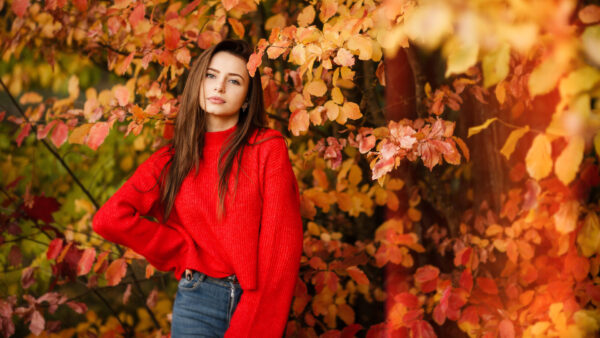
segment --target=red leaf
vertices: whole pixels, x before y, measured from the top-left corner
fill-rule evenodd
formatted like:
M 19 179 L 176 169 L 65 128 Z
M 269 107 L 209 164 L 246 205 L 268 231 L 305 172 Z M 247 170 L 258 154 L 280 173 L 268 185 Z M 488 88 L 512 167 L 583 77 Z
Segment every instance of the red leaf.
M 88 308 L 87 309 L 87 305 L 84 303 L 72 301 L 68 302 L 65 304 L 71 308 L 71 309 L 77 313 L 82 314 L 86 313 Z
M 81 12 L 85 12 L 87 9 L 87 0 L 73 0 L 73 2 L 76 8 Z
M 135 54 L 135 51 L 132 51 L 119 66 L 116 72 L 118 75 L 122 75 L 125 74 L 131 63 Z
M 61 251 L 63 246 L 63 239 L 61 238 L 56 238 L 50 242 L 47 252 L 47 258 L 48 260 L 53 259 L 55 259 Z
M 16 139 L 16 140 L 18 147 L 20 147 L 25 137 L 29 134 L 31 129 L 31 125 L 30 123 L 26 123 L 22 128 Z
M 30 323 L 29 328 L 31 332 L 32 333 L 37 336 L 41 334 L 44 329 L 45 325 L 45 321 L 43 317 L 39 311 L 35 310 L 34 310 L 32 314 Z
M 87 274 L 91 269 L 96 256 L 96 252 L 95 248 L 86 248 L 83 253 L 78 263 L 77 268 L 77 275 L 79 276 Z
M 4 119 L 6 112 L 7 111 L 4 111 L 0 112 L 0 122 Z
M 494 295 L 498 294 L 498 289 L 496 284 L 494 280 L 490 278 L 484 277 L 478 277 L 477 280 L 477 284 L 481 289 L 485 293 Z
M 54 129 L 52 134 L 51 139 L 54 145 L 58 148 L 67 140 L 69 128 L 68 127 L 63 121 L 59 121 Z
M 471 292 L 473 285 L 473 281 L 472 274 L 470 270 L 471 269 L 465 269 L 461 274 L 461 276 L 459 282 L 460 287 L 461 287 L 466 290 L 466 291 Z
M 168 49 L 175 50 L 178 46 L 180 39 L 180 35 L 179 30 L 178 30 L 170 25 L 166 24 L 165 24 L 164 28 L 165 42 L 165 47 Z
M 50 223 L 54 221 L 52 214 L 53 213 L 60 209 L 60 205 L 58 201 L 52 197 L 40 196 L 34 196 L 33 201 L 33 206 L 30 208 L 24 205 L 23 210 L 27 215 L 29 217 L 34 220 L 38 220 L 42 221 L 46 223 Z
M 10 250 L 8 256 L 8 260 L 9 264 L 13 266 L 17 266 L 21 264 L 22 260 L 22 254 L 20 249 L 17 245 L 13 245 Z
M 131 13 L 129 17 L 129 24 L 130 22 L 132 28 L 135 29 L 140 21 L 144 18 L 145 12 L 145 7 L 142 1 L 136 7 Z
M 431 265 L 426 265 L 426 266 L 418 268 L 414 275 L 415 281 L 418 283 L 424 283 L 433 280 L 437 279 L 437 278 L 439 274 L 439 270 L 438 268 Z
M 500 338 L 514 338 L 515 336 L 515 331 L 513 323 L 509 319 L 505 319 L 500 322 L 498 329 L 500 334 Z
M 124 293 L 123 296 L 122 300 L 123 304 L 127 304 L 128 301 L 131 295 L 132 289 L 132 284 L 128 284 Z
M 394 297 L 395 302 L 403 304 L 405 307 L 409 309 L 416 308 L 419 306 L 419 301 L 416 295 L 406 292 L 402 292 Z
M 52 121 L 43 127 L 38 127 L 36 136 L 38 140 L 41 139 L 45 138 L 54 125 L 60 121 L 58 120 L 54 120 Z
M 412 333 L 412 337 L 419 338 L 435 338 L 437 337 L 431 325 L 427 322 L 423 320 L 419 320 L 412 323 L 411 327 Z
M 22 270 L 21 283 L 23 289 L 27 289 L 28 288 L 35 282 L 34 273 L 37 268 L 38 267 L 32 267 L 30 266 Z
M 109 132 L 109 124 L 106 122 L 98 122 L 91 127 L 89 133 L 86 143 L 91 149 L 96 150 L 104 141 Z
M 105 273 L 105 278 L 106 276 L 108 286 L 113 286 L 119 284 L 119 283 L 125 275 L 127 268 L 127 264 L 124 259 L 120 258 L 113 261 L 109 266 Z
M 362 325 L 356 323 L 345 327 L 344 328 L 341 333 L 341 338 L 350 338 L 355 337 L 357 332 L 361 330 L 363 328 Z
M 26 12 L 30 4 L 30 0 L 14 0 L 11 7 L 13 11 L 17 16 L 22 17 Z
M 156 286 L 150 293 L 148 296 L 146 301 L 146 305 L 150 308 L 154 308 L 156 304 L 158 294 Z
M 97 273 L 102 273 L 102 269 L 105 263 L 108 253 L 109 252 L 105 251 L 98 254 L 96 263 L 95 264 L 93 270 Z
M 346 270 L 349 274 L 356 282 L 358 284 L 368 285 L 369 284 L 369 280 L 363 271 L 358 268 L 359 267 L 353 266 L 349 266 Z
M 180 16 L 183 17 L 190 13 L 199 5 L 201 1 L 199 0 L 195 0 L 184 7 L 184 9 L 180 12 Z

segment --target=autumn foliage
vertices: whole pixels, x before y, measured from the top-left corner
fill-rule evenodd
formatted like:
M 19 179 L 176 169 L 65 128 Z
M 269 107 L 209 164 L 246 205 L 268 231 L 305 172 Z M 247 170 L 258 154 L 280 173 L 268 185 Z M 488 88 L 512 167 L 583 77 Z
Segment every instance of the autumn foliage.
M 290 337 L 547 337 L 590 337 L 600 332 L 600 222 L 598 157 L 600 153 L 600 7 L 589 1 L 562 0 L 544 1 L 324 0 L 320 1 L 240 0 L 166 2 L 162 0 L 70 1 L 0 0 L 0 78 L 2 87 L 0 111 L 1 184 L 0 211 L 0 331 L 4 336 L 43 335 L 73 336 L 167 336 L 175 285 L 173 275 L 157 271 L 138 254 L 105 241 L 89 227 L 95 211 L 151 153 L 171 138 L 183 83 L 192 60 L 204 49 L 225 38 L 244 38 L 256 47 L 247 67 L 251 75 L 261 76 L 270 127 L 281 130 L 289 139 L 290 156 L 299 185 L 305 230 L 304 253 L 286 333 Z

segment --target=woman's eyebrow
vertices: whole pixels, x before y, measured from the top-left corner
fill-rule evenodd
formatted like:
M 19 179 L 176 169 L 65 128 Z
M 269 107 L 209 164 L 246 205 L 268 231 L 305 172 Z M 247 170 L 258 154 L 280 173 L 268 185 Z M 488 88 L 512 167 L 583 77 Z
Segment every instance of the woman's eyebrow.
M 232 72 L 228 73 L 228 75 L 234 75 L 239 77 L 243 79 L 243 78 L 240 74 L 234 73 L 230 73 Z M 218 73 L 220 73 L 219 71 L 213 68 L 210 68 L 209 66 L 208 70 L 210 70 L 214 71 Z

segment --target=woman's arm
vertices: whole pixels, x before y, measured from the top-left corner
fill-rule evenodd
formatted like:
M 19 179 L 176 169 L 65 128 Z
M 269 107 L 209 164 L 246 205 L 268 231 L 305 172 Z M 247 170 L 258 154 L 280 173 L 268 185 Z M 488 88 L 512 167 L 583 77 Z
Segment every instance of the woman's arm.
M 226 333 L 224 337 L 282 337 L 288 318 L 296 282 L 298 277 L 303 244 L 303 229 L 300 211 L 299 193 L 296 178 L 292 170 L 285 143 L 283 139 L 279 138 L 271 142 L 275 143 L 265 160 L 266 166 L 263 182 L 263 205 L 261 225 L 259 239 L 257 288 L 253 290 L 244 290 Z
M 185 240 L 175 228 L 141 217 L 149 214 L 151 210 L 160 197 L 160 191 L 157 181 L 161 170 L 168 158 L 165 153 L 166 146 L 157 151 L 138 167 L 134 173 L 106 202 L 95 214 L 92 222 L 93 230 L 109 241 L 129 247 L 144 257 L 156 268 L 163 271 L 173 270 L 177 267 L 175 263 L 186 248 Z

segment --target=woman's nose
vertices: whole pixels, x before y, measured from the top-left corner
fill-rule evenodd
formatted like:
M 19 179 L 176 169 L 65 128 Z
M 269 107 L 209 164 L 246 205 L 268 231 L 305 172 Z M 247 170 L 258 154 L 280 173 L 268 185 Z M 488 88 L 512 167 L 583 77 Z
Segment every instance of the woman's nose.
M 215 85 L 215 90 L 218 92 L 224 92 L 225 88 L 225 81 L 223 80 L 219 80 Z

